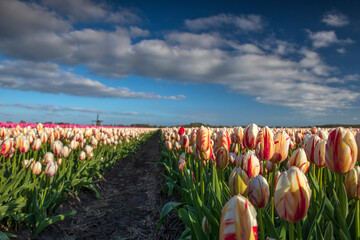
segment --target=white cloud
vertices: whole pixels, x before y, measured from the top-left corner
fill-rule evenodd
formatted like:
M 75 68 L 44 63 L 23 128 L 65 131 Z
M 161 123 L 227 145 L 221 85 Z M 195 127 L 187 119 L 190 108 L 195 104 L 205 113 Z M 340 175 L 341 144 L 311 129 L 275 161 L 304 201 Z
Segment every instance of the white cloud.
M 234 26 L 238 29 L 244 31 L 258 31 L 263 30 L 264 24 L 260 15 L 242 15 L 238 16 L 230 14 L 221 14 L 212 16 L 209 17 L 199 18 L 191 20 L 189 19 L 185 20 L 185 24 L 187 28 L 194 31 L 205 30 L 222 27 L 225 25 L 230 25 Z
M 154 99 L 159 99 L 180 100 L 186 97 L 182 95 L 176 96 L 162 96 L 151 93 L 135 92 L 125 87 L 119 87 L 117 88 L 109 87 L 97 81 L 79 76 L 72 73 L 61 70 L 57 64 L 53 63 L 43 63 L 24 61 L 2 61 L 0 71 L 0 88 L 23 90 L 26 91 L 36 91 L 46 93 L 64 94 L 78 96 L 84 96 L 106 98 L 131 98 Z
M 149 35 L 149 31 L 147 30 L 145 30 L 135 26 L 131 26 L 130 29 L 130 35 L 132 38 L 143 37 L 147 37 Z
M 349 20 L 347 16 L 339 12 L 328 12 L 326 13 L 325 13 L 322 19 L 322 23 L 323 22 L 330 26 L 337 27 L 341 27 L 346 25 L 349 24 Z
M 62 19 L 55 13 L 35 4 L 14 1 L 17 8 L 0 8 L 0 13 L 12 12 L 8 15 L 7 23 L 21 29 L 28 19 L 30 23 L 24 33 L 6 28 L 0 24 L 0 52 L 7 57 L 15 57 L 32 61 L 3 61 L 0 65 L 0 88 L 28 90 L 51 93 L 60 93 L 81 96 L 121 98 L 173 99 L 178 100 L 186 97 L 182 95 L 174 96 L 161 96 L 154 93 L 135 92 L 127 88 L 113 88 L 91 79 L 82 77 L 60 69 L 59 64 L 74 66 L 82 63 L 91 74 L 114 78 L 121 78 L 130 74 L 185 83 L 212 83 L 226 86 L 231 92 L 253 96 L 255 100 L 267 104 L 319 110 L 325 110 L 331 107 L 348 107 L 359 98 L 359 92 L 327 86 L 332 83 L 346 83 L 359 76 L 345 77 L 339 75 L 337 69 L 326 64 L 317 52 L 274 38 L 257 41 L 242 38 L 240 42 L 215 32 L 207 33 L 167 32 L 163 40 L 154 38 L 132 42 L 133 37 L 148 35 L 147 31 L 131 24 L 132 27 L 117 27 L 113 30 L 97 30 L 89 28 L 74 30 L 69 22 Z M 264 26 L 260 16 L 254 15 L 235 16 L 230 14 L 222 14 L 214 16 L 184 21 L 190 30 L 207 30 L 228 25 L 233 29 L 235 24 L 240 31 L 260 31 Z M 315 47 L 323 47 L 332 44 L 344 44 L 352 41 L 338 39 L 334 31 L 313 32 L 308 31 Z M 45 19 L 52 24 L 44 26 L 37 19 Z M 18 16 L 23 12 L 28 17 Z M 22 10 L 16 13 L 16 9 Z
M 342 40 L 337 38 L 335 31 L 328 31 L 312 32 L 309 30 L 307 30 L 309 38 L 312 40 L 312 43 L 315 48 L 326 47 L 330 46 L 332 44 L 350 44 L 354 42 L 354 41 L 348 38 L 349 39 Z
M 105 3 L 97 3 L 91 0 L 75 0 L 77 1 L 69 0 L 64 0 L 60 1 L 56 0 L 41 0 L 43 4 L 60 13 L 66 16 L 73 22 L 91 22 L 102 21 L 115 23 L 122 24 L 128 24 L 140 22 L 141 20 L 139 16 L 127 9 L 123 8 L 119 8 L 118 11 L 112 11 L 111 6 Z
M 347 53 L 346 52 L 345 48 L 338 48 L 336 51 L 341 54 Z

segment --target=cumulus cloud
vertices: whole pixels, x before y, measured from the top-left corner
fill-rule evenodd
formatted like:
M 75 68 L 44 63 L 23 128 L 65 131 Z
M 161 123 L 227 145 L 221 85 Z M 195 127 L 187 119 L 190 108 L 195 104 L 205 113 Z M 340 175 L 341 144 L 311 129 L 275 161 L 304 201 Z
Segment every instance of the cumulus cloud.
M 244 31 L 258 31 L 263 30 L 264 24 L 260 15 L 242 15 L 238 16 L 230 14 L 221 14 L 208 17 L 194 19 L 190 20 L 190 19 L 185 20 L 185 26 L 189 29 L 195 31 L 207 30 L 209 29 L 222 27 L 228 25 L 234 26 L 238 29 Z
M 337 27 L 341 27 L 346 25 L 349 24 L 349 20 L 347 16 L 339 12 L 333 11 L 331 12 L 329 12 L 325 13 L 321 21 L 325 23 L 330 26 Z
M 359 93 L 343 88 L 328 86 L 340 79 L 340 84 L 355 79 L 356 75 L 347 78 L 337 75 L 337 69 L 326 64 L 317 52 L 298 46 L 294 47 L 291 43 L 273 38 L 265 41 L 248 41 L 244 38 L 240 42 L 213 32 L 199 33 L 194 31 L 214 29 L 228 25 L 241 31 L 261 31 L 264 25 L 260 15 L 236 15 L 224 14 L 185 21 L 185 25 L 194 32 L 167 32 L 163 39 L 150 38 L 132 41 L 137 36 L 148 36 L 149 32 L 133 25 L 129 28 L 122 26 L 111 30 L 75 29 L 55 13 L 33 3 L 14 2 L 20 7 L 15 9 L 26 9 L 25 13 L 32 17 L 25 17 L 13 10 L 6 23 L 20 27 L 27 21 L 33 21 L 23 33 L 14 30 L 11 35 L 0 20 L 0 52 L 8 57 L 13 57 L 30 60 L 4 61 L 0 62 L 0 87 L 3 88 L 96 97 L 162 99 L 178 100 L 186 98 L 182 95 L 174 96 L 161 96 L 154 93 L 135 92 L 125 87 L 115 88 L 107 86 L 100 82 L 79 76 L 61 69 L 58 64 L 74 66 L 82 63 L 91 74 L 118 79 L 130 74 L 185 83 L 209 83 L 223 85 L 231 92 L 253 96 L 256 101 L 268 104 L 319 110 L 349 106 L 359 98 Z M 324 47 L 333 44 L 345 44 L 353 41 L 338 39 L 334 31 L 308 32 L 315 48 Z M 53 24 L 44 27 L 37 19 L 45 19 Z M 6 11 L 0 7 L 0 17 L 9 9 L 6 4 Z
M 141 18 L 129 10 L 124 8 L 120 8 L 116 11 L 112 11 L 111 7 L 104 3 L 97 3 L 93 1 L 89 0 L 75 0 L 77 1 L 69 0 L 64 0 L 60 1 L 56 0 L 42 0 L 42 3 L 52 9 L 66 16 L 73 22 L 90 22 L 101 21 L 117 23 L 122 24 L 127 24 L 140 22 Z
M 78 96 L 85 96 L 105 98 L 131 98 L 154 99 L 163 99 L 178 100 L 186 98 L 182 95 L 176 96 L 162 96 L 152 93 L 135 92 L 125 87 L 119 87 L 117 88 L 109 87 L 97 81 L 79 76 L 67 71 L 61 70 L 57 64 L 46 62 L 12 61 L 2 61 L 0 64 L 0 88 L 15 89 L 27 91 L 36 91 L 46 93 L 64 94 Z
M 344 40 L 338 39 L 336 34 L 335 31 L 328 31 L 312 32 L 309 30 L 307 30 L 308 34 L 308 36 L 312 41 L 312 43 L 315 48 L 326 47 L 327 47 L 333 44 L 350 44 L 354 42 L 353 40 L 349 39 L 349 38 Z

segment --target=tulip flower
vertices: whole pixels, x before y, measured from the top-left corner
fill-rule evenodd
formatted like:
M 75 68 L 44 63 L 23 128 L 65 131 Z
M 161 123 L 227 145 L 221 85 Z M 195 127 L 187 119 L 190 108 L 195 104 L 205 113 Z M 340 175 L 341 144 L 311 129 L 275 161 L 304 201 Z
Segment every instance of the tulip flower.
M 35 162 L 32 168 L 32 173 L 35 175 L 39 175 L 41 173 L 42 169 L 41 163 L 37 161 L 38 162 Z
M 243 170 L 247 174 L 249 178 L 252 178 L 258 176 L 260 172 L 260 165 L 259 160 L 256 156 L 254 152 L 250 150 L 241 155 L 242 160 L 241 162 L 241 166 Z
M 285 131 L 278 131 L 274 136 L 274 153 L 272 158 L 271 159 L 272 162 L 275 163 L 280 163 L 284 161 L 288 156 L 289 149 L 290 143 L 290 138 Z
M 88 155 L 93 151 L 93 149 L 90 145 L 86 145 L 84 148 L 85 153 Z
M 172 143 L 170 141 L 166 141 L 165 144 L 166 148 L 169 150 L 173 149 L 172 148 Z
M 232 239 L 236 239 L 257 240 L 257 229 L 256 212 L 254 208 L 250 202 L 244 197 L 240 195 L 235 195 L 227 202 L 223 208 L 220 222 L 219 233 L 219 239 L 222 240 Z
M 256 141 L 259 130 L 258 126 L 255 124 L 249 124 L 245 129 L 244 131 L 243 142 L 244 147 L 250 149 L 254 149 L 256 145 Z
M 312 135 L 312 136 L 308 138 L 305 142 L 305 146 L 304 148 L 307 158 L 309 162 L 314 163 L 314 152 L 317 141 L 321 140 L 320 139 L 317 135 Z
M 181 146 L 177 140 L 174 145 L 174 148 L 177 150 L 181 149 Z
M 48 153 L 44 153 L 46 154 L 44 155 L 42 160 L 43 164 L 47 164 L 49 162 L 53 162 L 54 160 L 54 155 L 50 152 L 46 152 Z
M 248 187 L 249 179 L 246 173 L 241 168 L 237 168 L 235 167 L 230 174 L 229 179 L 229 187 L 232 195 L 240 194 L 246 196 L 248 192 Z
M 230 140 L 228 134 L 224 131 L 222 131 L 224 130 L 220 131 L 217 138 L 216 137 L 215 149 L 215 153 L 217 150 L 218 149 L 223 146 L 224 147 L 229 151 L 230 149 Z
M 53 142 L 51 146 L 52 151 L 55 156 L 60 156 L 63 146 L 63 143 L 61 141 L 57 140 Z
M 184 127 L 181 126 L 178 131 L 178 133 L 180 136 L 181 137 L 184 133 L 185 132 Z
M 303 137 L 304 138 L 302 133 L 298 131 L 295 133 L 295 141 L 297 145 L 301 145 L 303 141 Z
M 13 144 L 13 140 L 14 139 L 10 138 L 8 139 L 3 142 L 2 141 L 1 147 L 0 154 L 4 156 L 7 156 L 10 152 L 12 150 Z
M 184 159 L 180 159 L 178 163 L 178 168 L 180 172 L 184 172 L 183 171 L 186 166 L 186 163 Z
M 257 208 L 262 208 L 266 206 L 267 206 L 270 194 L 269 187 L 269 186 L 266 180 L 263 176 L 259 175 L 250 180 L 248 187 L 249 188 L 248 197 L 253 206 Z
M 186 148 L 188 147 L 190 142 L 189 143 L 189 139 L 188 136 L 184 134 L 185 135 L 182 135 L 180 142 L 181 142 L 181 146 L 182 148 Z
M 81 161 L 85 160 L 86 156 L 86 153 L 83 151 L 82 150 L 79 154 L 79 160 Z
M 322 139 L 319 139 L 316 144 L 314 152 L 314 163 L 316 167 L 324 167 L 326 166 L 325 161 L 325 157 L 326 141 Z
M 31 146 L 34 151 L 36 151 L 40 149 L 42 144 L 41 145 L 41 140 L 42 139 L 38 138 L 34 140 Z
M 321 130 L 316 133 L 319 137 L 320 138 L 323 140 L 327 141 L 328 136 L 328 132 L 324 130 Z
M 359 150 L 360 152 L 360 132 L 359 130 L 355 136 L 355 140 L 357 145 L 358 150 L 358 154 L 357 161 L 360 162 L 360 155 Z
M 341 127 L 332 131 L 329 135 L 326 146 L 325 157 L 325 161 L 326 165 L 332 172 L 339 173 L 346 173 L 354 167 L 356 162 L 358 153 L 358 149 L 353 134 L 347 129 Z
M 49 177 L 53 177 L 55 174 L 57 170 L 57 164 L 55 162 L 51 161 L 47 163 L 44 171 L 46 176 Z
M 279 177 L 275 190 L 274 197 L 274 201 L 275 209 L 280 218 L 286 221 L 291 222 L 296 222 L 302 219 L 306 216 L 310 204 L 311 190 L 308 183 L 307 179 L 305 175 L 301 170 L 296 167 L 292 167 L 286 171 Z
M 66 146 L 65 145 L 62 149 L 61 153 L 61 157 L 66 158 L 68 158 L 69 155 L 71 150 Z
M 47 142 L 48 138 L 47 133 L 46 132 L 42 132 L 40 135 L 41 143 L 44 144 Z
M 310 163 L 307 159 L 305 151 L 303 148 L 299 148 L 295 150 L 292 155 L 288 161 L 286 165 L 287 169 L 289 169 L 294 166 L 300 169 L 305 175 L 308 170 L 310 165 Z
M 256 142 L 255 153 L 258 158 L 263 161 L 272 159 L 274 152 L 274 145 L 273 134 L 271 130 L 266 126 L 267 127 L 262 128 L 257 135 Z
M 231 134 L 231 139 L 232 143 L 234 143 L 241 144 L 243 139 L 244 133 L 244 131 L 242 127 L 235 127 L 234 129 L 234 133 Z

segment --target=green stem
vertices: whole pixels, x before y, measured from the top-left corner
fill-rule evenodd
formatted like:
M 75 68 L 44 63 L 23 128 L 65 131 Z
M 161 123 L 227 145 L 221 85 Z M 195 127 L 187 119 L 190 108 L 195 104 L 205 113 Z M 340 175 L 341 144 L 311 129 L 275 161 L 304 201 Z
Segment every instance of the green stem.
M 271 191 L 271 218 L 274 225 L 275 220 L 274 219 L 274 196 L 275 188 L 274 190 L 275 186 L 275 180 L 274 182 L 275 176 L 276 165 L 274 162 L 272 174 L 272 178 L 271 181 L 272 179 L 271 186 L 272 184 Z
M 320 186 L 320 190 L 322 190 L 323 175 L 323 167 L 320 167 L 320 171 L 319 169 L 320 173 L 319 171 L 320 179 L 320 184 L 319 182 Z
M 265 234 L 263 222 L 262 217 L 262 209 L 260 208 L 257 209 L 258 213 L 258 216 L 260 228 L 261 238 L 259 239 L 264 240 L 265 238 Z
M 297 235 L 297 239 L 300 240 L 302 240 L 301 224 L 301 221 L 298 221 L 296 224 Z
M 346 219 L 347 213 L 347 203 L 348 205 L 346 198 L 346 193 L 344 189 L 343 180 L 343 176 L 341 173 L 337 173 L 336 176 L 337 186 L 337 193 L 339 193 L 339 197 L 340 205 L 341 214 L 344 220 Z
M 201 200 L 204 201 L 204 168 L 202 160 L 201 159 L 200 166 L 200 186 Z
M 293 223 L 291 222 L 289 222 L 289 240 L 294 240 L 294 232 Z
M 356 200 L 356 210 L 355 221 L 356 235 L 356 239 L 360 240 L 358 239 L 360 239 L 360 215 L 359 211 L 360 207 L 360 201 L 358 200 Z

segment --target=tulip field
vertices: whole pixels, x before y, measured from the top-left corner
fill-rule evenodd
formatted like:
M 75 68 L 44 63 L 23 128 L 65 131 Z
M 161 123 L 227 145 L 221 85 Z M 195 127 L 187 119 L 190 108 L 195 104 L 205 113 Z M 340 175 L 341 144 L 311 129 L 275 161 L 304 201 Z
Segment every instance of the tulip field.
M 102 177 L 103 172 L 118 160 L 136 152 L 145 141 L 154 133 L 154 129 L 132 128 L 119 128 L 84 126 L 67 126 L 45 125 L 39 124 L 20 125 L 0 124 L 0 217 L 2 228 L 17 229 L 27 227 L 33 230 L 34 235 L 38 234 L 49 225 L 76 214 L 76 210 L 63 214 L 57 214 L 61 204 L 67 199 L 68 195 L 77 195 L 82 188 L 93 192 L 98 199 L 100 195 L 95 185 Z M 0 239 L 5 239 L 16 236 L 8 232 L 0 232 Z
M 162 144 L 161 163 L 165 169 L 163 175 L 167 182 L 165 188 L 170 195 L 177 191 L 182 197 L 177 201 L 171 201 L 164 205 L 158 225 L 159 228 L 170 212 L 175 211 L 186 227 L 179 239 L 350 239 L 360 239 L 359 205 L 360 193 L 360 153 L 360 130 L 340 127 L 331 129 L 309 128 L 278 128 L 260 127 L 255 124 L 250 124 L 245 128 L 239 127 L 218 129 L 205 127 L 184 129 L 183 127 L 162 129 Z

